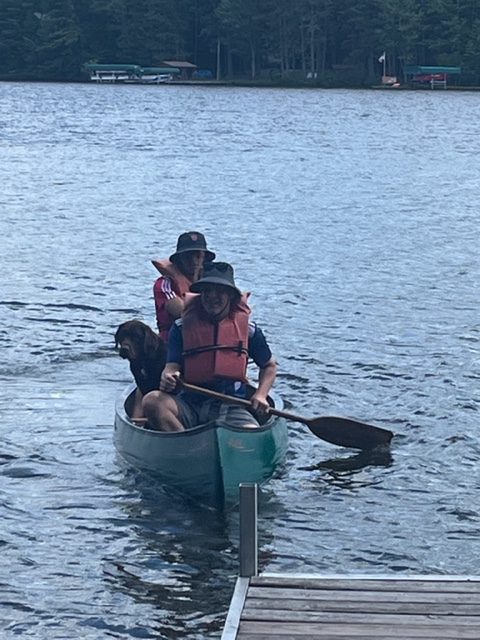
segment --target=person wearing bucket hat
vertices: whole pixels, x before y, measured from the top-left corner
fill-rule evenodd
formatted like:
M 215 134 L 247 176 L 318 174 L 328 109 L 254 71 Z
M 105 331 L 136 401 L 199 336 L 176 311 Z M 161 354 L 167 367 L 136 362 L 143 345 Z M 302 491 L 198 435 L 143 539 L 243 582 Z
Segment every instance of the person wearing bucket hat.
M 223 262 L 211 262 L 205 267 L 202 277 L 190 286 L 190 292 L 195 293 L 201 293 L 210 285 L 220 285 L 232 291 L 239 297 L 241 297 L 241 292 L 236 286 L 234 280 L 234 273 L 233 268 L 230 264 Z
M 158 260 L 151 260 L 153 264 L 162 275 L 155 281 L 153 289 L 158 330 L 160 335 L 164 340 L 168 340 L 168 332 L 174 320 L 180 316 L 183 309 L 184 295 L 188 292 L 190 287 L 201 275 L 204 263 L 215 259 L 215 253 L 208 249 L 204 235 L 197 231 L 190 231 L 181 234 L 178 238 L 176 250 L 168 259 Z
M 259 368 L 258 387 L 250 398 L 253 412 L 260 419 L 268 413 L 268 394 L 275 380 L 277 365 L 262 331 L 251 319 L 246 294 L 242 294 L 235 284 L 233 267 L 229 264 L 222 262 L 205 263 L 203 276 L 190 286 L 191 295 L 187 295 L 182 317 L 173 324 L 169 335 L 166 365 L 162 373 L 159 390 L 150 392 L 143 399 L 143 412 L 152 428 L 164 431 L 181 431 L 212 420 L 238 427 L 258 427 L 259 423 L 251 412 L 242 406 L 233 406 L 204 395 L 185 390 L 175 393 L 179 376 L 186 382 L 202 386 L 226 394 L 245 397 L 246 372 L 248 359 L 252 359 Z

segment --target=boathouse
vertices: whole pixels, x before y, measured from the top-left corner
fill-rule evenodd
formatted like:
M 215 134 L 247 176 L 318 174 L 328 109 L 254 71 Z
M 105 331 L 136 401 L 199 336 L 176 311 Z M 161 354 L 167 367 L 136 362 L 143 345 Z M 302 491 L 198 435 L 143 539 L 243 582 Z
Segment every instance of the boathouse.
M 433 66 L 411 65 L 406 65 L 404 71 L 406 82 L 409 82 L 413 86 L 423 86 L 429 87 L 432 89 L 439 87 L 446 89 L 447 87 L 447 79 L 449 75 L 458 75 L 462 72 L 460 67 L 444 66 Z
M 168 67 L 172 67 L 178 69 L 180 73 L 179 79 L 184 80 L 191 80 L 193 72 L 197 70 L 197 65 L 194 64 L 187 61 L 170 60 L 166 60 L 161 63 Z

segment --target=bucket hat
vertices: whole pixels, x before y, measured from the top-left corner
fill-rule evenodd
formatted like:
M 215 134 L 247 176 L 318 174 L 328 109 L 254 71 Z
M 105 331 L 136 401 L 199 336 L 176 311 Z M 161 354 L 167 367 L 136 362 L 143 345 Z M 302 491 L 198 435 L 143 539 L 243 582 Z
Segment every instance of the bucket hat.
M 204 236 L 202 233 L 195 231 L 190 231 L 182 234 L 178 237 L 176 251 L 171 255 L 169 259 L 171 262 L 175 262 L 176 258 L 181 254 L 192 251 L 205 251 L 205 261 L 209 262 L 215 259 L 215 253 L 207 249 L 206 241 Z
M 225 262 L 210 262 L 205 264 L 203 270 L 203 276 L 197 281 L 190 286 L 190 291 L 194 293 L 201 293 L 205 286 L 211 284 L 215 284 L 225 286 L 233 289 L 238 296 L 241 296 L 241 291 L 236 286 L 234 280 L 234 271 L 232 266 Z

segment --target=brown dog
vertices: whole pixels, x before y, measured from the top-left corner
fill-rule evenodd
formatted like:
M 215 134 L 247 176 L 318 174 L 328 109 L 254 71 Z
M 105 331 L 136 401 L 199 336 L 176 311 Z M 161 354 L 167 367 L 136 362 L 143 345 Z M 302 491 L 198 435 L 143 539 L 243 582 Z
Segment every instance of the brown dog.
M 121 324 L 115 334 L 115 345 L 121 357 L 128 360 L 130 364 L 130 369 L 137 385 L 137 390 L 134 409 L 132 417 L 142 417 L 141 402 L 143 395 L 159 388 L 160 377 L 166 362 L 166 347 L 164 341 L 146 324 L 138 320 L 131 320 Z

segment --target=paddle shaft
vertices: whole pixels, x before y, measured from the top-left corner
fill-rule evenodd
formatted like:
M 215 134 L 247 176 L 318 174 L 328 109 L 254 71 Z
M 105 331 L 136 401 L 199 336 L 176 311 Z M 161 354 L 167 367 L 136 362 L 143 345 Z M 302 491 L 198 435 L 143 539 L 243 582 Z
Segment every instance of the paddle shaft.
M 315 436 L 336 445 L 363 449 L 371 449 L 379 445 L 388 445 L 393 435 L 390 431 L 371 425 L 346 418 L 336 417 L 325 417 L 307 418 L 271 407 L 267 411 L 273 415 L 305 424 Z M 180 380 L 179 383 L 183 389 L 209 396 L 227 403 L 252 408 L 251 401 L 237 397 L 232 396 L 184 382 Z

